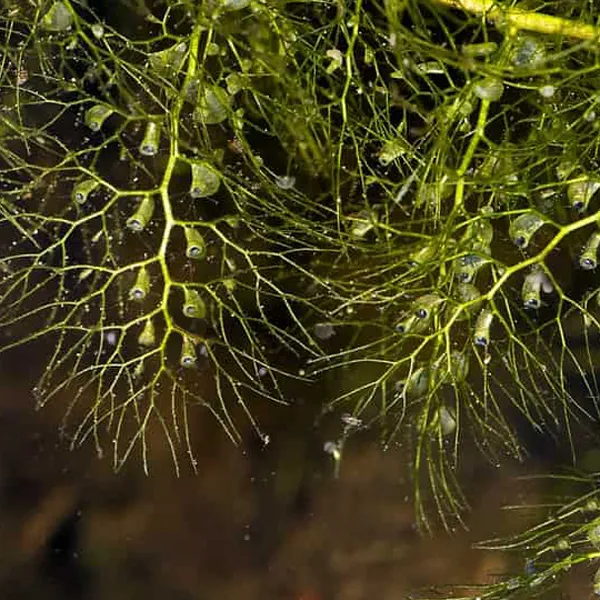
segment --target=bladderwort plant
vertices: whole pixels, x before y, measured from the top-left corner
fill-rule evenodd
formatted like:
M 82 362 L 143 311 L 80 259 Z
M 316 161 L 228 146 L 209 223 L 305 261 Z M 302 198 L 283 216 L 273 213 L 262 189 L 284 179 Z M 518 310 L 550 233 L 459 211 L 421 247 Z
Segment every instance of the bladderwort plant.
M 525 457 L 524 428 L 566 441 L 577 464 L 579 427 L 598 427 L 597 347 L 600 339 L 599 220 L 600 29 L 594 24 L 600 7 L 586 0 L 517 3 L 486 0 L 384 0 L 378 1 L 190 0 L 3 0 L 1 5 L 0 132 L 0 345 L 3 353 L 29 343 L 48 351 L 48 362 L 34 391 L 39 407 L 53 401 L 66 403 L 64 432 L 75 446 L 91 439 L 100 454 L 110 448 L 116 469 L 135 453 L 147 471 L 151 466 L 150 434 L 161 430 L 178 471 L 184 454 L 195 467 L 195 447 L 188 421 L 204 408 L 236 443 L 250 427 L 267 443 L 255 406 L 289 402 L 288 382 L 338 382 L 331 397 L 323 396 L 321 412 L 345 414 L 341 438 L 327 446 L 338 462 L 353 432 L 366 426 L 380 431 L 384 444 L 400 444 L 412 473 L 418 523 L 430 529 L 433 516 L 449 529 L 467 507 L 458 476 L 463 449 L 476 447 L 495 464 L 503 456 Z M 535 549 L 530 571 L 480 590 L 479 597 L 503 598 L 541 594 L 572 565 L 597 561 L 599 500 L 593 488 L 533 530 L 492 546 Z

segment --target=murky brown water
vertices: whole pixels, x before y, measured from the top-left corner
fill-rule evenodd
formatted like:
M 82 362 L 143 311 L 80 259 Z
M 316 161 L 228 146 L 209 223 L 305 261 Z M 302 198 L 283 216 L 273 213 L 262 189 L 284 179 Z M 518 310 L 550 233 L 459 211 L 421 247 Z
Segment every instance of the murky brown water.
M 475 468 L 471 488 L 472 511 L 466 520 L 471 530 L 425 538 L 416 533 L 401 451 L 382 452 L 372 441 L 358 439 L 346 449 L 339 478 L 334 478 L 332 464 L 320 447 L 313 453 L 299 432 L 285 433 L 286 444 L 275 443 L 265 452 L 241 453 L 208 424 L 202 431 L 198 476 L 185 472 L 176 479 L 168 453 L 154 455 L 151 475 L 147 478 L 134 458 L 121 474 L 113 474 L 109 460 L 99 460 L 89 447 L 69 453 L 58 440 L 57 425 L 64 408 L 58 404 L 36 414 L 29 391 L 34 371 L 4 362 L 0 388 L 0 599 L 88 600 L 179 599 L 383 600 L 405 598 L 412 592 L 427 590 L 430 597 L 440 597 L 432 585 L 490 582 L 511 567 L 502 554 L 472 550 L 472 542 L 509 532 L 523 525 L 513 513 L 500 510 L 504 504 L 525 500 L 521 484 L 514 479 L 519 470 L 509 465 L 485 477 Z M 568 597 L 588 598 L 589 586 L 575 581 Z

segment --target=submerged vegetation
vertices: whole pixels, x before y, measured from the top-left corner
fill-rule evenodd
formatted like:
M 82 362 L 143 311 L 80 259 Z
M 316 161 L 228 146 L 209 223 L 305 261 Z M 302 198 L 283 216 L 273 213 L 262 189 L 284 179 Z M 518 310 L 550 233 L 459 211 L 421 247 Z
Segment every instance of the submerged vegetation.
M 110 448 L 116 469 L 135 453 L 150 470 L 149 431 L 162 430 L 177 470 L 184 460 L 197 464 L 189 421 L 205 408 L 235 443 L 251 428 L 268 444 L 255 406 L 290 402 L 286 389 L 296 381 L 315 384 L 333 375 L 341 386 L 317 408 L 345 415 L 342 440 L 327 445 L 337 462 L 351 433 L 366 426 L 380 432 L 384 444 L 402 444 L 413 475 L 417 518 L 423 528 L 433 527 L 435 518 L 450 529 L 466 508 L 458 476 L 463 448 L 477 448 L 494 464 L 507 454 L 521 460 L 528 452 L 527 433 L 565 441 L 575 463 L 599 422 L 600 279 L 597 270 L 600 241 L 600 65 L 596 2 L 573 0 L 503 6 L 490 0 L 384 0 L 378 1 L 192 0 L 3 0 L 1 4 L 0 123 L 0 346 L 4 352 L 31 343 L 47 349 L 49 361 L 34 391 L 39 407 L 53 401 L 66 403 L 64 431 L 74 446 L 91 439 L 100 454 Z M 491 544 L 533 551 L 528 572 L 479 591 L 486 598 L 530 597 L 541 592 L 572 565 L 600 558 L 600 502 L 590 477 L 580 476 L 590 487 L 579 500 L 557 503 L 549 520 L 509 541 Z

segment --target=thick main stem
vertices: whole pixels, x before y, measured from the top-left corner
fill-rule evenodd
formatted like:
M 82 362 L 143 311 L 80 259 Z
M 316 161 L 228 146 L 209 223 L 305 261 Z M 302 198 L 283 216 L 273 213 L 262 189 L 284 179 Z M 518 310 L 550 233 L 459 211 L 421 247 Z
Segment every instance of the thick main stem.
M 494 0 L 435 0 L 440 4 L 484 16 L 489 21 L 500 24 L 504 24 L 519 30 L 526 30 L 549 34 L 557 34 L 583 40 L 600 39 L 600 27 L 568 19 L 514 7 L 504 7 Z

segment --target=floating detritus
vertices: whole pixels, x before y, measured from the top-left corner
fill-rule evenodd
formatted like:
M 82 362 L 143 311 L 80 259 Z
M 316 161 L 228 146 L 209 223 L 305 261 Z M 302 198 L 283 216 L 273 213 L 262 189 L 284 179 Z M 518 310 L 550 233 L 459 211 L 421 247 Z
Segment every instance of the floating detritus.
M 314 327 L 314 334 L 318 339 L 323 340 L 327 340 L 335 335 L 335 330 L 334 326 L 330 323 L 317 323 Z

